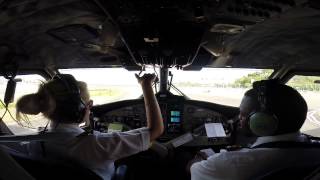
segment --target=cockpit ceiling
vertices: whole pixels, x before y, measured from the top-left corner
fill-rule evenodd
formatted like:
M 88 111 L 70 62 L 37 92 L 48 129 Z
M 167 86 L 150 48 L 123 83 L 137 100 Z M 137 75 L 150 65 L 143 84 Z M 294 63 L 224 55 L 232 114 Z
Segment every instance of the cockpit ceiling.
M 313 9 L 297 8 L 278 18 L 271 19 L 267 20 L 263 23 L 248 28 L 246 32 L 232 38 L 226 43 L 224 55 L 220 56 L 217 60 L 226 58 L 229 65 L 235 67 L 260 66 L 264 66 L 277 67 L 286 64 L 286 65 L 301 69 L 305 68 L 312 69 L 320 66 L 320 60 L 319 62 L 320 55 L 319 46 L 320 48 L 320 16 L 319 11 Z
M 320 36 L 320 14 L 318 1 L 304 0 L 258 0 L 226 0 L 222 1 L 210 0 L 158 0 L 154 1 L 140 0 L 112 1 L 90 0 L 0 0 L 0 62 L 2 68 L 16 66 L 20 69 L 63 68 L 106 67 L 123 66 L 129 69 L 136 69 L 145 64 L 155 64 L 161 66 L 175 66 L 186 69 L 199 69 L 204 66 L 211 67 L 223 67 L 272 68 L 286 65 L 304 69 L 314 69 L 320 66 L 319 58 Z

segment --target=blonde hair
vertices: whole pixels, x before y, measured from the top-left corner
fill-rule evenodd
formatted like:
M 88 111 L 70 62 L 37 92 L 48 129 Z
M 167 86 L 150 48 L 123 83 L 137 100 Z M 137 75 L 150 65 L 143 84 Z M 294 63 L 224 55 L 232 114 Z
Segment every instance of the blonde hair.
M 16 117 L 18 121 L 23 120 L 21 115 L 24 114 L 36 115 L 42 113 L 46 117 L 53 121 L 64 121 L 63 115 L 60 111 L 56 111 L 57 108 L 62 106 L 65 107 L 65 105 L 56 99 L 60 99 L 68 100 L 69 96 L 68 95 L 68 88 L 65 88 L 64 85 L 57 80 L 53 79 L 45 83 L 41 84 L 39 88 L 37 93 L 30 94 L 22 96 L 16 103 Z M 85 82 L 75 80 L 78 87 L 80 91 L 80 96 L 84 103 L 89 103 L 90 98 L 87 86 Z

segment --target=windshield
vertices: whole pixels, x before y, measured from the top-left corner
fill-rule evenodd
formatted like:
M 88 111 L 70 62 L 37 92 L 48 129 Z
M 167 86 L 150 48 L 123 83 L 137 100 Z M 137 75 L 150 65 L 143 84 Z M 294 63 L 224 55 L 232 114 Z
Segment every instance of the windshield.
M 301 129 L 301 132 L 310 135 L 317 137 L 320 137 L 320 103 L 319 105 L 320 97 L 320 84 L 318 84 L 320 77 L 318 76 L 317 76 L 296 75 L 288 81 L 287 85 L 292 87 L 296 89 L 304 98 L 307 103 L 308 107 L 308 111 L 306 120 L 304 124 Z
M 220 104 L 235 106 L 239 106 L 242 97 L 245 91 L 251 87 L 252 82 L 262 79 L 266 79 L 272 72 L 272 70 L 244 69 L 221 69 L 205 68 L 200 71 L 183 71 L 174 69 L 170 69 L 172 75 L 172 84 L 182 91 L 187 96 L 192 99 L 207 101 Z M 68 73 L 74 75 L 76 79 L 87 83 L 90 95 L 95 105 L 103 104 L 130 99 L 136 99 L 142 95 L 141 87 L 139 86 L 134 74 L 140 72 L 136 71 L 128 71 L 123 68 L 110 68 L 108 69 L 63 69 L 59 71 L 62 73 Z M 37 92 L 39 85 L 46 80 L 39 75 L 24 75 L 22 76 L 17 76 L 18 81 L 14 100 L 8 107 L 9 111 L 7 113 L 3 105 L 0 109 L 2 119 L 15 134 L 23 134 L 38 131 L 40 127 L 43 127 L 47 124 L 48 120 L 40 114 L 34 116 L 30 115 L 24 117 L 24 121 L 19 126 L 15 118 L 15 106 L 17 99 L 24 95 Z M 8 80 L 4 78 L 0 78 L 1 89 L 0 90 L 0 95 L 4 97 L 6 86 Z M 154 68 L 146 68 L 146 73 L 155 73 Z M 179 92 L 175 92 L 173 86 L 170 91 L 180 96 Z M 159 90 L 159 86 L 155 89 Z
M 93 69 L 60 69 L 59 72 L 67 74 L 72 74 L 77 80 L 86 82 L 89 90 L 90 96 L 94 103 L 96 105 L 114 102 L 129 99 L 135 99 L 142 95 L 141 89 L 136 79 L 134 74 L 140 72 L 136 71 L 129 71 L 123 68 L 116 68 L 100 69 L 95 68 Z M 153 69 L 149 68 L 151 69 L 147 69 L 147 72 L 152 73 Z
M 272 70 L 252 69 L 211 68 L 204 68 L 200 71 L 185 71 L 174 69 L 170 69 L 172 76 L 172 84 L 186 95 L 192 99 L 212 102 L 232 106 L 238 106 L 245 91 L 251 88 L 252 82 L 263 79 L 267 79 L 272 72 Z M 129 71 L 123 68 L 110 68 L 108 69 L 64 69 L 58 70 L 62 73 L 66 73 L 74 75 L 76 79 L 87 83 L 90 93 L 91 98 L 94 102 L 95 105 L 109 103 L 122 100 L 138 98 L 142 93 L 141 89 L 136 80 L 134 74 L 140 72 L 136 71 Z M 146 72 L 153 73 L 154 69 L 150 67 L 146 68 Z M 175 94 L 180 94 L 174 91 L 174 87 L 170 90 Z
M 174 77 L 173 78 L 173 84 L 185 94 L 192 99 L 206 101 L 226 105 L 238 107 L 244 94 L 248 89 L 252 88 L 252 82 L 267 79 L 274 70 L 250 69 L 212 68 L 204 68 L 200 71 L 183 71 L 173 70 Z
M 17 121 L 16 116 L 16 108 L 15 108 L 17 100 L 24 95 L 37 92 L 39 87 L 46 80 L 42 76 L 38 75 L 20 75 L 16 77 L 17 85 L 16 85 L 14 98 L 12 102 L 8 106 L 8 110 L 6 110 L 3 100 L 5 95 L 6 89 L 7 84 L 8 80 L 0 76 L 0 94 L 1 98 L 0 113 L 2 121 L 5 123 L 14 134 L 23 134 L 30 133 L 38 131 L 38 127 L 44 127 L 48 121 L 42 114 L 34 115 L 23 116 L 21 121 Z

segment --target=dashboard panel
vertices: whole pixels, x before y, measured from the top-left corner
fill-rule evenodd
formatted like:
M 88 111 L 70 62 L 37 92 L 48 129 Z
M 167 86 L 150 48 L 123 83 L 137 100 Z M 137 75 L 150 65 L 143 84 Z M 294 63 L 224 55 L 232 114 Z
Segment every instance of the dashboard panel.
M 161 111 L 165 128 L 164 133 L 158 139 L 159 142 L 168 142 L 186 133 L 190 133 L 194 135 L 194 140 L 189 145 L 201 144 L 212 145 L 219 143 L 218 141 L 226 142 L 226 138 L 207 139 L 206 132 L 204 126 L 205 123 L 222 123 L 228 137 L 230 133 L 227 121 L 238 113 L 238 109 L 233 107 L 226 106 L 202 101 L 189 100 L 182 96 L 171 95 L 170 97 L 166 96 L 158 96 L 157 97 Z M 147 125 L 145 108 L 143 99 L 137 99 L 133 100 L 128 100 L 97 106 L 92 109 L 95 117 L 95 129 L 102 132 L 125 131 L 142 127 Z

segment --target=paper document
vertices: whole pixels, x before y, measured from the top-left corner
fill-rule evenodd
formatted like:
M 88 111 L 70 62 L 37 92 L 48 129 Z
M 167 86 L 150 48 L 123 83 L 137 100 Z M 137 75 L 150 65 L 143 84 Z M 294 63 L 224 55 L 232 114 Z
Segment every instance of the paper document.
M 205 126 L 207 137 L 211 138 L 212 137 L 226 137 L 226 135 L 223 127 L 221 123 L 206 123 Z

